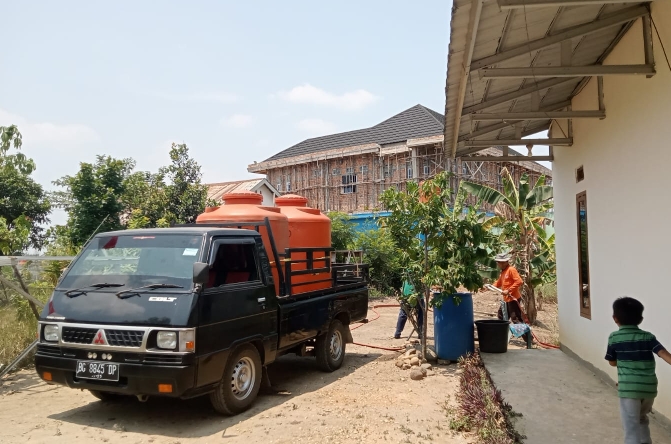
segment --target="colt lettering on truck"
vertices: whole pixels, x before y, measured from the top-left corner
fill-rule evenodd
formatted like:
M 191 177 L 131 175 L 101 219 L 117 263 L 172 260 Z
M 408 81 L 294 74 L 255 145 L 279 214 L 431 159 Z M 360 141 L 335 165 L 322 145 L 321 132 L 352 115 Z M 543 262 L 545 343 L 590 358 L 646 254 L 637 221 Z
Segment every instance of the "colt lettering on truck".
M 258 393 L 266 366 L 285 353 L 316 357 L 318 368 L 333 372 L 343 364 L 346 344 L 353 341 L 348 325 L 365 319 L 368 303 L 367 265 L 331 264 L 331 247 L 288 248 L 277 251 L 270 222 L 265 221 L 209 224 L 159 229 L 129 230 L 97 234 L 74 260 L 59 282 L 40 318 L 38 330 L 39 342 L 35 358 L 36 370 L 44 381 L 89 391 L 100 400 L 131 394 L 145 401 L 150 395 L 186 398 L 208 395 L 215 410 L 224 414 L 236 414 L 250 407 Z M 310 285 L 306 275 L 329 283 L 325 289 L 302 291 Z M 277 287 L 273 273 L 279 277 Z

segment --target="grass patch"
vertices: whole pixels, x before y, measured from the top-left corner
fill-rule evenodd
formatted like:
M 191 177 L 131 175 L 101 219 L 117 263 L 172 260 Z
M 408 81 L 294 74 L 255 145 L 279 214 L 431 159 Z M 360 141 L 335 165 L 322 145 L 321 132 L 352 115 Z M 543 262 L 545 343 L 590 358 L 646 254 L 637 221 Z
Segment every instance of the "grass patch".
M 542 303 L 557 304 L 558 300 L 557 295 L 557 286 L 556 282 L 552 283 L 544 284 L 536 288 L 535 292 L 538 300 Z
M 451 429 L 457 431 L 474 433 L 477 437 L 480 444 L 520 444 L 525 437 L 516 432 L 512 422 L 513 417 L 521 416 L 513 412 L 512 407 L 504 402 L 501 392 L 497 390 L 478 353 L 459 360 L 459 365 L 461 369 L 459 391 L 456 396 L 457 406 L 453 407 L 445 406 Z
M 18 316 L 16 307 L 12 304 L 0 305 L 0 366 L 4 367 L 17 357 L 20 353 L 36 339 L 37 322 L 34 318 L 22 317 Z M 18 368 L 32 364 L 34 355 L 30 354 L 19 364 Z
M 389 295 L 385 293 L 382 292 L 376 288 L 370 285 L 369 290 L 369 301 L 377 301 L 385 299 L 389 297 Z

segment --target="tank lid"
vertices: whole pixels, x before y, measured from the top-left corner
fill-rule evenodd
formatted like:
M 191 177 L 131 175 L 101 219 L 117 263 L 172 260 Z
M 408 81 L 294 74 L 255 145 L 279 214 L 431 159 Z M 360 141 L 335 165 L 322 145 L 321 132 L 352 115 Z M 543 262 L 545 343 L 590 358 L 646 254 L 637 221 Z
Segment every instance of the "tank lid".
M 275 198 L 276 205 L 282 207 L 286 207 L 290 206 L 295 207 L 303 207 L 307 206 L 308 199 L 302 196 L 293 194 L 290 194 Z
M 225 194 L 222 199 L 225 205 L 238 204 L 245 204 L 260 205 L 263 200 L 263 196 L 257 193 L 250 191 L 242 191 L 238 192 L 234 192 Z

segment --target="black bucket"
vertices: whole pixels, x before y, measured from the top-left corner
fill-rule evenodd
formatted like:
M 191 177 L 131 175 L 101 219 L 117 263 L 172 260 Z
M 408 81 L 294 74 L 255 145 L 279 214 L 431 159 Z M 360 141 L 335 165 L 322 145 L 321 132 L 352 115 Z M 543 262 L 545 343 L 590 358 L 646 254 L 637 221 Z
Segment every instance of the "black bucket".
M 479 320 L 475 322 L 478 333 L 478 338 L 480 351 L 484 353 L 503 353 L 507 352 L 509 327 L 510 325 L 508 321 L 498 320 Z

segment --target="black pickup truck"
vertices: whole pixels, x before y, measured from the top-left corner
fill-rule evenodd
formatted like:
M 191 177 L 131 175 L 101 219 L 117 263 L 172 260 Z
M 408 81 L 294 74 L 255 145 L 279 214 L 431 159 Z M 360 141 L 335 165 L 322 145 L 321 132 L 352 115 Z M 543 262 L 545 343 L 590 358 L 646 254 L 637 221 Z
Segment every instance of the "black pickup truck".
M 143 401 L 152 396 L 187 398 L 208 394 L 214 409 L 223 414 L 236 414 L 250 407 L 259 392 L 265 367 L 283 354 L 294 353 L 304 356 L 315 356 L 318 367 L 332 372 L 343 364 L 346 344 L 353 341 L 348 325 L 365 319 L 368 303 L 367 268 L 360 265 L 354 267 L 330 262 L 330 248 L 287 249 L 283 254 L 275 250 L 270 224 L 266 222 L 245 224 L 243 229 L 226 225 L 133 230 L 97 234 L 67 268 L 40 317 L 38 330 L 39 338 L 35 360 L 36 371 L 44 381 L 89 391 L 101 400 L 131 394 Z M 325 270 L 330 270 L 333 286 L 329 289 L 300 293 L 291 284 L 291 275 L 321 272 Z M 302 259 L 301 271 L 292 271 L 292 266 L 279 267 L 280 295 L 276 292 L 271 264 L 289 264 L 297 251 Z M 259 228 L 268 230 L 273 247 L 266 251 Z

